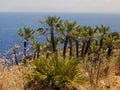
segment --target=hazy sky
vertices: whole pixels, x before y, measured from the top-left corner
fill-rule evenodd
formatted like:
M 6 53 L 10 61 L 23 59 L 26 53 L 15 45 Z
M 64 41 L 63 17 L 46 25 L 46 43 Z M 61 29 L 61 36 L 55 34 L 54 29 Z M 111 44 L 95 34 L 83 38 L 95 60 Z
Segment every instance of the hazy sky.
M 92 13 L 120 13 L 120 0 L 0 0 L 0 12 L 75 12 Z

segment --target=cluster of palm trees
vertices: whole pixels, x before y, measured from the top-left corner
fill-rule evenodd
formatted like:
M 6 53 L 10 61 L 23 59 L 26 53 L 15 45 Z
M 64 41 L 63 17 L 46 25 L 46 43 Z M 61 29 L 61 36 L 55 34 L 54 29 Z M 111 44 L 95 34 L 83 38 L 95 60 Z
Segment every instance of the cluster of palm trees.
M 24 47 L 24 59 L 22 60 L 26 60 L 27 56 L 30 57 L 27 53 L 27 45 L 28 43 L 32 44 L 30 48 L 34 51 L 32 58 L 34 59 L 33 62 L 32 62 L 35 68 L 32 74 L 30 73 L 27 78 L 28 79 L 27 83 L 26 88 L 34 88 L 37 90 L 41 90 L 39 89 L 46 90 L 44 89 L 58 90 L 62 89 L 71 90 L 73 90 L 68 88 L 72 88 L 77 90 L 77 89 L 80 83 L 81 82 L 86 81 L 90 81 L 90 83 L 98 87 L 98 83 L 101 77 L 106 76 L 109 70 L 109 62 L 106 60 L 110 60 L 109 58 L 112 54 L 112 50 L 117 47 L 120 43 L 120 38 L 118 33 L 116 32 L 110 32 L 109 29 L 111 28 L 102 25 L 93 27 L 89 26 L 81 26 L 74 21 L 63 20 L 59 18 L 61 17 L 47 16 L 49 17 L 46 17 L 45 21 L 40 21 L 41 27 L 35 30 L 29 29 L 31 28 L 26 27 L 22 30 L 21 28 L 18 33 L 21 38 L 23 39 Z M 37 41 L 35 37 L 39 37 L 36 35 L 39 35 L 45 38 L 46 36 L 45 45 L 38 41 L 42 41 L 43 39 L 38 40 Z M 17 59 L 16 55 L 16 51 L 18 47 L 17 46 L 14 50 L 15 59 Z M 88 74 L 87 78 L 86 80 L 86 75 L 83 73 L 87 72 Z M 18 64 L 17 60 L 15 60 L 17 65 Z M 85 71 L 86 72 L 81 72 L 81 71 Z M 83 60 L 83 62 L 80 61 Z M 38 33 L 40 34 L 35 34 Z
M 24 56 L 25 58 L 27 56 L 26 51 L 27 42 L 30 41 L 28 40 L 32 41 L 32 48 L 34 51 L 34 60 L 36 56 L 38 59 L 39 57 L 40 51 L 40 47 L 42 46 L 40 42 L 35 41 L 34 36 L 35 38 L 35 32 L 39 32 L 39 35 L 44 35 L 45 38 L 46 36 L 46 46 L 50 49 L 48 49 L 49 51 L 54 53 L 57 54 L 59 49 L 58 47 L 62 46 L 63 53 L 63 57 L 67 56 L 66 55 L 66 51 L 69 47 L 69 56 L 73 56 L 73 47 L 76 47 L 76 57 L 83 57 L 83 58 L 87 55 L 85 54 L 89 54 L 93 52 L 98 53 L 102 49 L 107 50 L 107 55 L 110 56 L 111 54 L 112 48 L 113 50 L 113 45 L 114 41 L 118 39 L 119 35 L 117 33 L 109 32 L 109 27 L 103 26 L 104 25 L 92 27 L 90 26 L 81 26 L 74 21 L 74 22 L 66 20 L 59 19 L 61 18 L 59 17 L 54 16 L 50 16 L 46 17 L 45 21 L 40 21 L 40 23 L 43 27 L 38 28 L 37 30 L 33 30 L 27 27 L 26 27 L 22 30 L 21 28 L 18 33 L 22 38 L 24 43 Z M 44 49 L 46 48 L 41 48 Z M 41 50 L 44 51 L 46 50 Z M 50 46 L 47 46 L 48 45 Z

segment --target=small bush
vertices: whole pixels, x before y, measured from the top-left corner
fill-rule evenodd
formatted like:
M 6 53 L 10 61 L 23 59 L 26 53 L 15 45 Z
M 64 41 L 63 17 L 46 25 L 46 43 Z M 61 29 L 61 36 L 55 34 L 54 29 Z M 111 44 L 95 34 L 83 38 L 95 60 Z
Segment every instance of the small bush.
M 80 68 L 79 61 L 76 60 L 72 58 L 73 59 L 70 59 L 66 58 L 65 60 L 59 57 L 53 56 L 54 57 L 49 57 L 49 59 L 44 58 L 40 59 L 38 59 L 35 61 L 34 62 L 35 68 L 32 74 L 30 75 L 31 74 L 26 74 L 26 79 L 27 77 L 28 81 L 26 85 L 26 89 L 29 88 L 33 89 L 34 90 L 49 90 L 47 89 L 54 90 L 61 90 L 59 89 L 65 90 L 69 90 L 67 89 L 71 90 L 73 89 L 78 90 L 79 87 L 80 89 L 80 84 L 84 83 L 85 81 L 86 83 L 86 79 L 85 76 L 81 73 Z

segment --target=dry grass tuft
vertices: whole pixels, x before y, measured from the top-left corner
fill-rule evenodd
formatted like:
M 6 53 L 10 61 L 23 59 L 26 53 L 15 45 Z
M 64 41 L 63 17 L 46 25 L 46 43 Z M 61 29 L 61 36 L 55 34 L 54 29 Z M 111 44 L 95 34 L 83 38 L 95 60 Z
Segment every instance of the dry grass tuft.
M 0 66 L 0 90 L 24 90 L 24 82 L 23 78 L 22 71 L 20 68 L 20 66 L 14 66 L 7 68 L 9 67 L 4 66 Z

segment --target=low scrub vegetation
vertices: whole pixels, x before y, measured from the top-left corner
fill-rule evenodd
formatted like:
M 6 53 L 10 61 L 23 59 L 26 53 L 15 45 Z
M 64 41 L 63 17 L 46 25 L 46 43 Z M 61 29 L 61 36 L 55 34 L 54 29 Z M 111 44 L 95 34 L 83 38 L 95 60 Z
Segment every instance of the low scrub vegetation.
M 80 71 L 80 68 L 79 61 L 72 58 L 73 59 L 67 59 L 69 58 L 63 59 L 62 58 L 57 56 L 53 56 L 51 59 L 51 57 L 48 59 L 44 58 L 40 59 L 34 61 L 33 64 L 35 67 L 32 73 L 28 74 L 26 74 L 26 78 L 28 79 L 28 82 L 26 86 L 30 87 L 28 88 L 33 88 L 39 90 L 61 90 L 61 89 L 63 90 L 76 89 L 80 88 L 80 84 L 86 83 L 87 79 L 84 74 Z

